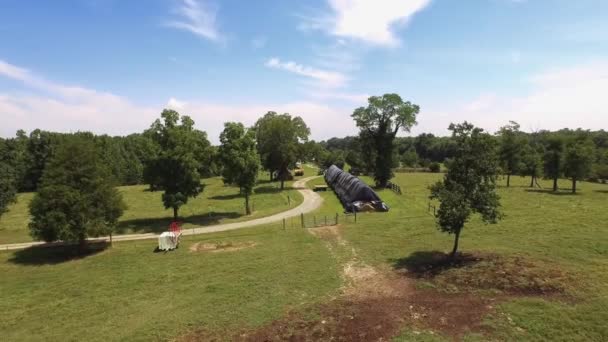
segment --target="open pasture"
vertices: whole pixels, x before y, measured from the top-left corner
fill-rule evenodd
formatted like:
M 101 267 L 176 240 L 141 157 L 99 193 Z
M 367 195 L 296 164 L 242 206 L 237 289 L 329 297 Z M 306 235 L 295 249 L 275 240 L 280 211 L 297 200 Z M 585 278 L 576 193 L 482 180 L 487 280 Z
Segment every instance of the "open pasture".
M 408 174 L 396 174 L 394 181 L 403 188 L 403 196 L 387 190 L 379 190 L 380 197 L 392 207 L 389 213 L 361 213 L 357 223 L 342 223 L 332 234 L 315 236 L 305 229 L 289 227 L 284 231 L 279 223 L 264 227 L 186 238 L 177 252 L 153 253 L 155 241 L 117 243 L 114 247 L 83 258 L 58 257 L 37 249 L 0 253 L 0 292 L 4 295 L 0 306 L 5 318 L 0 323 L 0 332 L 10 340 L 44 339 L 141 340 L 232 338 L 234 331 L 260 336 L 282 337 L 319 330 L 320 334 L 342 327 L 339 317 L 366 317 L 366 308 L 379 309 L 373 305 L 353 306 L 357 301 L 336 300 L 352 293 L 353 278 L 348 278 L 351 258 L 359 265 L 375 269 L 375 279 L 386 273 L 391 282 L 406 278 L 417 295 L 411 307 L 428 306 L 418 319 L 406 306 L 384 306 L 406 311 L 388 312 L 403 317 L 396 332 L 385 337 L 398 341 L 419 340 L 575 340 L 598 341 L 607 339 L 608 301 L 608 213 L 606 209 L 608 186 L 581 182 L 578 195 L 527 188 L 528 179 L 512 178 L 510 189 L 500 183 L 504 219 L 496 225 L 485 225 L 475 219 L 468 223 L 461 238 L 461 251 L 473 259 L 456 267 L 438 266 L 434 272 L 420 271 L 419 266 L 433 265 L 433 258 L 451 249 L 452 237 L 437 231 L 429 206 L 427 186 L 441 178 L 439 174 Z M 341 209 L 333 192 L 319 193 L 326 201 L 318 214 L 331 214 Z M 461 316 L 464 322 L 458 331 L 442 327 L 443 318 L 448 322 Z M 216 250 L 207 251 L 194 246 L 219 246 Z M 462 299 L 476 297 L 484 307 Z M 314 179 L 312 185 L 322 183 L 322 179 Z M 566 187 L 570 183 L 564 180 L 559 185 Z

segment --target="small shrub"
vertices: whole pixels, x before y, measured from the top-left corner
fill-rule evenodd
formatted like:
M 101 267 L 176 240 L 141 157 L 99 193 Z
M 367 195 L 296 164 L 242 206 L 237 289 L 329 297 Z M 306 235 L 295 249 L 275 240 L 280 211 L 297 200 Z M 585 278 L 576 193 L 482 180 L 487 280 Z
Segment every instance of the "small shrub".
M 429 164 L 429 168 L 430 172 L 437 173 L 439 173 L 441 171 L 441 167 L 439 163 L 435 162 L 433 162 Z

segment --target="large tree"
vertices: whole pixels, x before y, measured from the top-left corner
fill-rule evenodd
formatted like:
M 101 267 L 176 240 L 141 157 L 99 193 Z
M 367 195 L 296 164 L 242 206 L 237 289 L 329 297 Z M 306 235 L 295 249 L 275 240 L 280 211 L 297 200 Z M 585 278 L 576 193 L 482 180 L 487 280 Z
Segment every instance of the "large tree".
M 8 207 L 11 203 L 15 202 L 17 189 L 17 182 L 16 171 L 13 165 L 15 157 L 6 142 L 2 139 L 0 139 L 0 216 L 5 213 Z
M 392 176 L 392 167 L 394 163 L 393 142 L 397 133 L 401 130 L 409 132 L 412 126 L 416 124 L 416 117 L 420 110 L 419 106 L 408 101 L 404 102 L 400 96 L 396 94 L 386 94 L 382 96 L 373 96 L 368 99 L 368 106 L 355 109 L 352 116 L 360 130 L 362 141 L 370 143 L 375 153 L 374 178 L 377 186 L 385 187 Z
M 572 179 L 572 193 L 576 193 L 577 187 L 577 181 L 586 178 L 591 172 L 594 158 L 594 147 L 592 141 L 585 139 L 572 142 L 566 147 L 564 161 L 564 175 Z
M 31 235 L 36 239 L 49 242 L 59 240 L 71 242 L 79 242 L 83 248 L 87 237 L 111 234 L 125 208 L 122 196 L 114 186 L 115 182 L 109 170 L 100 157 L 97 149 L 92 141 L 79 136 L 74 136 L 59 144 L 57 150 L 49 160 L 42 176 L 39 188 L 30 205 L 31 221 L 29 225 Z
M 194 129 L 194 122 L 189 116 L 181 116 L 177 111 L 165 109 L 161 114 L 162 121 L 157 119 L 145 134 L 153 139 L 158 145 L 159 151 L 157 157 L 148 161 L 144 172 L 145 182 L 149 184 L 152 190 L 163 190 L 162 200 L 166 209 L 173 208 L 173 217 L 177 221 L 180 207 L 188 202 L 189 198 L 195 197 L 202 192 L 204 187 L 201 183 L 201 175 L 208 166 L 210 144 L 204 132 Z
M 485 223 L 496 223 L 501 217 L 499 210 L 500 204 L 499 197 L 496 192 L 496 178 L 498 171 L 498 161 L 496 155 L 495 143 L 492 137 L 481 129 L 475 127 L 469 123 L 465 122 L 461 124 L 451 124 L 448 129 L 452 131 L 453 140 L 456 144 L 456 151 L 448 166 L 448 171 L 445 175 L 443 180 L 431 186 L 431 198 L 439 200 L 440 204 L 437 214 L 437 223 L 440 230 L 455 235 L 451 256 L 455 257 L 458 247 L 459 239 L 462 229 L 472 214 L 478 213 Z
M 280 115 L 275 112 L 269 112 L 259 119 L 258 119 L 254 127 L 257 140 L 257 145 L 258 149 L 264 169 L 269 171 L 272 181 L 272 176 L 276 171 L 281 184 L 281 189 L 284 189 L 284 182 L 287 178 L 289 172 L 288 170 L 297 160 L 298 153 L 300 149 L 299 145 L 307 141 L 310 134 L 310 130 L 301 117 L 293 117 L 289 114 L 285 113 Z
M 542 151 L 541 153 L 542 146 L 531 144 L 525 146 L 522 150 L 521 164 L 519 168 L 519 174 L 522 176 L 531 176 L 530 187 L 534 187 L 535 183 L 536 183 L 538 178 L 542 176 Z
M 499 155 L 503 171 L 507 174 L 507 187 L 509 187 L 511 175 L 518 173 L 521 166 L 522 154 L 526 142 L 520 131 L 520 125 L 514 121 L 510 121 L 508 125 L 502 127 L 497 134 L 500 138 Z
M 220 135 L 221 144 L 219 148 L 219 154 L 223 168 L 222 169 L 222 175 L 225 183 L 238 185 L 245 198 L 245 207 L 247 215 L 251 214 L 249 199 L 257 180 L 258 173 L 260 168 L 260 158 L 256 149 L 255 131 L 251 129 L 247 129 L 240 123 L 228 122 Z
M 545 152 L 543 157 L 544 173 L 545 177 L 553 180 L 553 190 L 554 192 L 558 190 L 558 179 L 563 174 L 564 160 L 564 140 L 562 136 L 554 134 L 549 136 L 545 146 Z

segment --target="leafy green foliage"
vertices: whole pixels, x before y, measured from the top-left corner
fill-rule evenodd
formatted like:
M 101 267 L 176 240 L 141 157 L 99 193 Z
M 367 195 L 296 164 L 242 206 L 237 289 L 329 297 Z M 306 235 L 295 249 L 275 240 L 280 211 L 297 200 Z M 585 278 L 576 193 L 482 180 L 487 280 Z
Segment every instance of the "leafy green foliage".
M 509 125 L 502 127 L 498 133 L 497 133 L 500 139 L 499 152 L 498 151 L 502 169 L 507 175 L 507 187 L 510 187 L 510 176 L 518 173 L 520 169 L 522 160 L 522 153 L 526 142 L 524 137 L 519 130 L 521 125 L 513 121 L 510 121 Z
M 344 169 L 345 163 L 344 152 L 339 150 L 333 150 L 335 151 L 327 152 L 325 153 L 322 158 L 319 162 L 320 166 L 321 166 L 325 169 L 329 168 L 332 165 L 336 165 L 339 169 Z
M 245 197 L 245 207 L 247 216 L 251 214 L 251 209 L 249 203 L 249 199 L 257 180 L 258 173 L 260 169 L 260 158 L 256 149 L 255 131 L 251 129 L 246 130 L 242 123 L 238 123 L 228 122 L 220 136 L 221 145 L 219 148 L 219 154 L 223 166 L 222 175 L 225 183 L 238 185 L 242 193 Z
M 409 149 L 402 154 L 401 157 L 401 162 L 404 166 L 411 167 L 416 167 L 418 164 L 419 159 L 415 149 L 411 148 L 413 149 Z
M 41 179 L 41 184 L 38 192 L 34 197 L 30 206 L 31 221 L 29 226 L 32 237 L 49 242 L 58 240 L 83 243 L 88 236 L 97 236 L 111 233 L 115 228 L 125 208 L 121 195 L 115 187 L 111 174 L 99 157 L 95 146 L 91 140 L 73 136 L 58 146 L 56 153 L 51 157 Z
M 287 178 L 288 174 L 288 168 L 294 165 L 297 160 L 298 153 L 301 149 L 300 144 L 307 141 L 310 134 L 309 129 L 301 117 L 293 117 L 289 114 L 285 113 L 280 115 L 275 112 L 269 112 L 259 119 L 258 119 L 254 127 L 257 140 L 257 146 L 264 169 L 269 171 L 271 175 L 276 171 L 281 182 L 281 189 L 284 189 L 284 182 Z
M 563 174 L 564 154 L 564 139 L 558 135 L 554 135 L 549 137 L 546 143 L 544 157 L 543 155 L 544 174 L 546 178 L 553 179 L 553 191 L 558 191 L 558 186 L 557 181 L 559 177 Z
M 592 169 L 594 147 L 591 141 L 583 138 L 582 140 L 572 142 L 566 147 L 564 162 L 564 175 L 572 179 L 572 193 L 576 193 L 576 187 L 577 181 L 585 178 L 591 173 Z
M 388 182 L 392 177 L 391 167 L 394 165 L 393 144 L 396 135 L 399 130 L 409 131 L 412 126 L 416 124 L 416 117 L 420 110 L 419 106 L 408 101 L 404 102 L 398 94 L 386 94 L 382 96 L 373 96 L 368 99 L 368 106 L 355 109 L 352 116 L 356 124 L 360 129 L 360 137 L 368 146 L 372 146 L 375 153 L 375 159 L 374 178 L 378 186 L 385 187 Z
M 189 116 L 180 116 L 178 112 L 165 109 L 161 114 L 163 122 L 157 119 L 146 133 L 158 146 L 160 151 L 158 157 L 149 161 L 146 166 L 144 176 L 146 181 L 150 186 L 152 190 L 164 189 L 162 200 L 165 208 L 172 208 L 174 213 L 174 219 L 178 219 L 178 212 L 180 207 L 187 203 L 189 198 L 195 197 L 203 191 L 203 186 L 201 182 L 201 173 L 209 166 L 205 162 L 210 160 L 210 144 L 204 132 L 194 129 L 194 122 Z
M 439 173 L 441 170 L 441 165 L 439 163 L 435 162 L 431 162 L 429 166 L 429 171 L 435 173 Z
M 17 190 L 16 183 L 16 173 L 14 167 L 14 156 L 9 149 L 6 142 L 0 138 L 0 217 L 7 209 L 8 205 L 14 202 Z
M 530 176 L 531 178 L 530 187 L 534 187 L 535 183 L 538 178 L 542 176 L 543 169 L 542 150 L 542 146 L 536 143 L 532 143 L 524 146 L 521 153 L 521 161 L 520 166 L 518 169 L 520 176 Z
M 459 235 L 472 214 L 478 213 L 484 222 L 495 223 L 501 218 L 499 197 L 496 192 L 496 176 L 498 172 L 498 164 L 495 151 L 495 143 L 490 135 L 469 123 L 465 122 L 457 125 L 451 124 L 449 128 L 456 143 L 457 153 L 448 165 L 448 170 L 443 180 L 431 186 L 431 198 L 439 200 L 440 204 L 437 216 L 437 223 L 440 230 L 455 235 L 454 246 L 452 252 L 452 257 L 457 253 Z

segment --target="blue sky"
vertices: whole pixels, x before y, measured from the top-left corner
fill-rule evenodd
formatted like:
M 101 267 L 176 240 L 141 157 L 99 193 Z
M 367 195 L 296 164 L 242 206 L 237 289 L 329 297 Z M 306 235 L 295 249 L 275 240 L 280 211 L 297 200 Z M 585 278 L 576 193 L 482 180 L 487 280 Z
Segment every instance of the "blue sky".
M 313 138 L 318 139 L 357 133 L 350 116 L 355 107 L 365 105 L 367 96 L 394 92 L 422 107 L 418 122 L 412 133 L 428 132 L 443 135 L 450 122 L 468 120 L 493 132 L 510 120 L 517 120 L 525 130 L 570 128 L 608 129 L 608 2 L 603 0 L 374 0 L 256 1 L 228 0 L 152 0 L 142 1 L 96 0 L 50 1 L 0 0 L 0 136 L 12 136 L 19 127 L 28 131 L 37 128 L 58 131 L 90 130 L 97 133 L 124 134 L 145 130 L 166 106 L 192 116 L 200 129 L 207 131 L 212 141 L 217 142 L 224 121 L 240 121 L 251 124 L 268 110 L 301 115 L 311 127 Z

